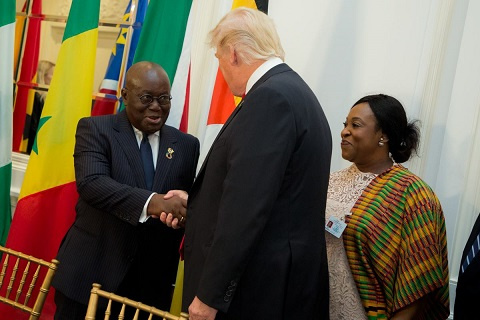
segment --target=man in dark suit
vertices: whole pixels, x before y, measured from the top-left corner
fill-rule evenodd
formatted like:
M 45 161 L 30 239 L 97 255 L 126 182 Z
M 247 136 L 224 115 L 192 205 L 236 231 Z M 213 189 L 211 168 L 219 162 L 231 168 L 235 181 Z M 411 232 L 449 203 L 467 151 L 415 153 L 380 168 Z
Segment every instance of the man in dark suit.
M 478 319 L 478 306 L 476 305 L 480 300 L 480 252 L 476 252 L 472 260 L 471 250 L 475 243 L 477 251 L 480 245 L 480 240 L 478 237 L 480 233 L 480 214 L 475 223 L 469 238 L 465 246 L 462 257 L 459 274 L 456 291 L 456 295 L 454 309 L 454 320 L 464 320 Z
M 55 300 L 57 305 L 56 319 L 84 319 L 92 283 L 97 282 L 106 290 L 165 310 L 170 306 L 172 287 L 175 279 L 179 256 L 178 251 L 184 229 L 170 229 L 156 218 L 162 211 L 175 213 L 180 217 L 185 215 L 186 201 L 176 197 L 165 200 L 163 194 L 172 189 L 189 190 L 193 182 L 199 154 L 199 139 L 164 124 L 170 111 L 170 84 L 167 74 L 159 65 L 149 62 L 138 62 L 129 69 L 126 76 L 126 86 L 121 92 L 127 109 L 115 115 L 83 118 L 78 123 L 74 156 L 76 180 L 79 197 L 76 209 L 76 219 L 63 240 L 57 256 L 60 264 L 53 282 L 56 292 Z
M 189 195 L 185 236 L 185 268 L 183 310 L 188 309 L 191 320 L 208 319 L 328 319 L 328 278 L 324 231 L 324 217 L 331 156 L 331 133 L 323 111 L 313 92 L 297 73 L 283 63 L 284 53 L 272 21 L 265 14 L 255 10 L 241 8 L 229 12 L 211 32 L 211 46 L 216 49 L 219 66 L 233 95 L 245 97 L 225 124 L 213 144 L 200 170 Z

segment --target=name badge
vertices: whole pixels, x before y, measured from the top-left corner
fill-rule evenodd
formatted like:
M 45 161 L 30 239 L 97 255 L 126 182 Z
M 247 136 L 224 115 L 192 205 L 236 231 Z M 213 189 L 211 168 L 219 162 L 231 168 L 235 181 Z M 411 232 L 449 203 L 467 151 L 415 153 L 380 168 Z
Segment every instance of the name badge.
M 333 235 L 338 238 L 341 236 L 347 225 L 347 224 L 336 217 L 331 215 L 325 226 L 325 230 L 332 234 Z

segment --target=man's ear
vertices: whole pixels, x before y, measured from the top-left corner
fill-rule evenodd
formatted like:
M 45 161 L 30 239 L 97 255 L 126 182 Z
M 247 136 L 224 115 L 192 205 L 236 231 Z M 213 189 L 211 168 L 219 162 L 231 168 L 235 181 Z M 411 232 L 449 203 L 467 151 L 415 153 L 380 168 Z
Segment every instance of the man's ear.
M 232 47 L 230 45 L 230 63 L 233 65 L 237 65 L 238 63 L 238 56 L 236 50 Z
M 128 98 L 128 90 L 126 88 L 122 88 L 121 91 L 121 95 L 123 99 L 125 105 L 127 104 Z

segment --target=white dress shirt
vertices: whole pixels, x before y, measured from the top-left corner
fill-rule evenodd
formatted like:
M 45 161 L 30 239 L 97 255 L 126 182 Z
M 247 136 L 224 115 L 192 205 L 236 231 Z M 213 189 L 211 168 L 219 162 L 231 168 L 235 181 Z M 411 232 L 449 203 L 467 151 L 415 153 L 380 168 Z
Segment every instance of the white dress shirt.
M 277 57 L 274 57 L 267 60 L 254 71 L 247 82 L 245 94 L 249 93 L 248 92 L 259 79 L 266 73 L 271 69 L 276 66 L 283 63 L 281 59 Z

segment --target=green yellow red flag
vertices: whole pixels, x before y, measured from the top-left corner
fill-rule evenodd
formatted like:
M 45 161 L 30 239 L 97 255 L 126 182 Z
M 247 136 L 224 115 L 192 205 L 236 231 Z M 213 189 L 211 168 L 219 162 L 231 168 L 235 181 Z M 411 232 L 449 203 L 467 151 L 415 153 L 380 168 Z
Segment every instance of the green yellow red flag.
M 76 189 L 73 159 L 76 126 L 80 118 L 90 115 L 92 91 L 97 47 L 100 0 L 73 0 L 67 22 L 56 66 L 42 113 L 37 134 L 30 157 L 7 241 L 8 247 L 49 261 L 55 257 L 62 238 L 75 219 L 75 206 L 78 196 Z M 53 315 L 55 306 L 50 292 L 42 314 Z

